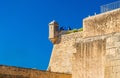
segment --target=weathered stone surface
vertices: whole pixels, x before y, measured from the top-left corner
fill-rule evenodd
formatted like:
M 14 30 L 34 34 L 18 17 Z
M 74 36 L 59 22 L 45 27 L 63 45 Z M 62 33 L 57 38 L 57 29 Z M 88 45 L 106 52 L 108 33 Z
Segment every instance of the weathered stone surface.
M 54 44 L 52 53 L 51 58 L 49 65 L 49 69 L 47 70 L 50 70 L 54 72 L 67 73 L 71 73 L 72 71 L 72 61 L 73 53 L 77 51 L 76 50 L 73 45 L 74 45 L 76 38 L 78 38 L 82 37 L 82 32 L 77 32 L 75 33 L 68 34 L 64 35 L 61 35 L 58 41 L 58 44 Z
M 119 51 L 120 47 L 120 39 L 119 41 L 120 37 L 120 33 L 116 33 L 114 34 L 108 38 L 106 40 L 106 45 L 107 43 L 106 48 L 106 52 L 105 61 L 106 59 L 105 64 L 105 68 L 107 68 L 109 69 L 104 71 L 108 73 L 109 74 L 105 74 L 105 78 L 119 78 L 120 76 L 120 72 L 119 74 L 120 70 L 120 49 Z M 113 43 L 110 45 L 108 44 Z M 108 77 L 109 76 L 111 77 Z
M 86 37 L 100 35 L 108 34 L 114 32 L 120 32 L 120 9 L 118 9 L 116 10 L 111 11 L 104 13 L 100 14 L 86 18 L 83 20 L 83 26 L 84 28 L 83 27 L 84 32 L 84 36 Z
M 60 35 L 57 41 L 54 45 L 52 53 L 51 58 L 49 65 L 49 70 L 54 71 L 52 72 L 70 73 L 72 74 L 72 78 L 120 78 L 120 9 L 116 9 L 118 10 L 115 10 L 100 14 L 90 17 L 84 19 L 83 22 L 83 32 L 80 32 L 68 34 L 60 34 Z
M 120 33 L 114 33 L 109 34 L 100 36 L 91 37 L 87 38 L 77 38 L 76 41 L 75 45 L 76 51 L 76 53 L 74 53 L 73 65 L 72 78 L 120 78 L 118 77 L 120 73 L 119 74 L 120 70 L 120 47 L 119 45 L 120 41 L 119 39 Z
M 72 78 L 104 78 L 104 62 L 105 42 L 106 44 L 105 39 L 95 38 L 96 37 L 92 38 L 78 39 L 81 41 L 77 41 L 76 46 L 75 46 L 77 51 L 76 52 L 74 55 L 75 60 L 74 58 L 73 60 L 73 69 Z
M 69 74 L 59 73 L 46 71 L 42 71 L 34 69 L 20 68 L 16 67 L 6 66 L 1 65 L 0 68 L 0 78 L 71 78 L 71 75 Z

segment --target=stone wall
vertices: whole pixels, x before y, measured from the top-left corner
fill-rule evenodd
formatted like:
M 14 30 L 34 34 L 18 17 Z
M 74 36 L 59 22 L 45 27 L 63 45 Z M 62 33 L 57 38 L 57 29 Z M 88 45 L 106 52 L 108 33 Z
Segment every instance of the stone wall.
M 104 61 L 105 49 L 106 41 L 104 37 L 100 38 L 101 37 L 93 37 L 89 38 L 84 38 L 86 39 L 81 38 L 77 39 L 75 44 L 74 46 L 76 49 L 76 53 L 74 53 L 73 62 L 73 67 L 72 65 L 73 69 L 72 78 L 104 78 Z
M 105 67 L 105 78 L 120 78 L 120 33 L 113 33 L 115 34 L 111 34 L 106 40 L 106 55 L 105 60 L 106 58 Z
M 0 68 L 0 78 L 71 78 L 71 75 L 69 74 L 65 74 L 52 72 L 46 71 L 42 71 L 34 69 L 20 68 L 16 67 L 6 66 L 1 65 Z
M 71 74 L 72 70 L 72 57 L 74 52 L 76 52 L 76 50 L 73 46 L 73 44 L 74 44 L 76 39 L 82 37 L 82 32 L 77 32 L 75 33 L 68 34 L 62 35 L 60 36 L 58 41 L 57 44 L 54 44 L 52 53 L 49 65 L 48 70 L 50 70 L 54 72 L 67 73 Z
M 76 48 L 76 53 L 74 53 L 73 64 L 72 68 L 73 68 L 72 74 L 72 78 L 120 78 L 120 33 L 110 33 L 112 34 L 108 34 L 100 36 L 85 38 L 79 38 L 77 39 L 74 47 Z
M 68 34 L 60 34 L 60 35 L 56 43 L 57 44 L 54 44 L 52 53 L 48 69 L 49 70 L 53 72 L 67 73 L 72 74 L 72 78 L 119 78 L 120 76 L 120 9 L 115 9 L 117 10 L 114 10 L 103 13 L 89 17 L 85 18 L 83 21 L 83 32 L 79 32 Z
M 83 25 L 84 35 L 85 37 L 92 36 L 100 35 L 107 34 L 114 32 L 120 32 L 120 9 L 116 9 L 118 10 L 114 10 L 103 13 L 89 17 L 85 18 L 83 21 Z

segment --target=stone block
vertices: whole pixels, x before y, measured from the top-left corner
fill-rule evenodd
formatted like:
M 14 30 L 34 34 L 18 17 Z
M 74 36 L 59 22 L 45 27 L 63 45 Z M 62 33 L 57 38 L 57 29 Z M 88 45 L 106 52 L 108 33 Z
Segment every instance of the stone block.
M 116 66 L 113 67 L 113 72 L 115 73 L 116 72 L 120 72 L 120 65 Z
M 111 75 L 110 73 L 110 78 L 116 78 L 116 73 L 112 73 Z
M 116 72 L 116 78 L 120 78 L 120 72 Z
M 115 47 L 120 47 L 120 42 L 116 42 L 114 43 Z
M 114 57 L 116 52 L 116 48 L 111 48 L 106 50 L 106 55 L 113 57 Z

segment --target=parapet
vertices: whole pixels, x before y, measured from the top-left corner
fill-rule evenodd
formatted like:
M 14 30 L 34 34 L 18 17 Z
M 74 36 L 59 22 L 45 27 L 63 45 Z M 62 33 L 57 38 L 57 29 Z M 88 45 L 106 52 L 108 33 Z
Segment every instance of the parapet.
M 18 67 L 12 66 L 0 65 L 0 78 L 71 78 L 71 75 L 69 74 L 60 73 L 47 71 L 43 71 L 35 69 L 25 68 Z

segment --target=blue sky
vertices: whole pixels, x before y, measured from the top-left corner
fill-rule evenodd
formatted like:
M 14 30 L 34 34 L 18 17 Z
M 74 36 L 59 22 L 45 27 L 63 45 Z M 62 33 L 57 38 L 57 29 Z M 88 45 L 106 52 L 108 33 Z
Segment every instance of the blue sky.
M 5 65 L 16 66 L 30 68 L 35 68 L 43 70 L 46 70 L 47 67 L 49 62 L 50 57 L 52 50 L 52 43 L 49 41 L 48 36 L 48 23 L 52 21 L 52 20 L 56 20 L 59 24 L 61 26 L 70 26 L 73 28 L 81 28 L 82 26 L 82 19 L 86 17 L 88 17 L 88 15 L 94 15 L 95 11 L 97 14 L 100 13 L 100 6 L 104 4 L 110 3 L 115 1 L 117 0 L 0 0 L 0 64 Z

